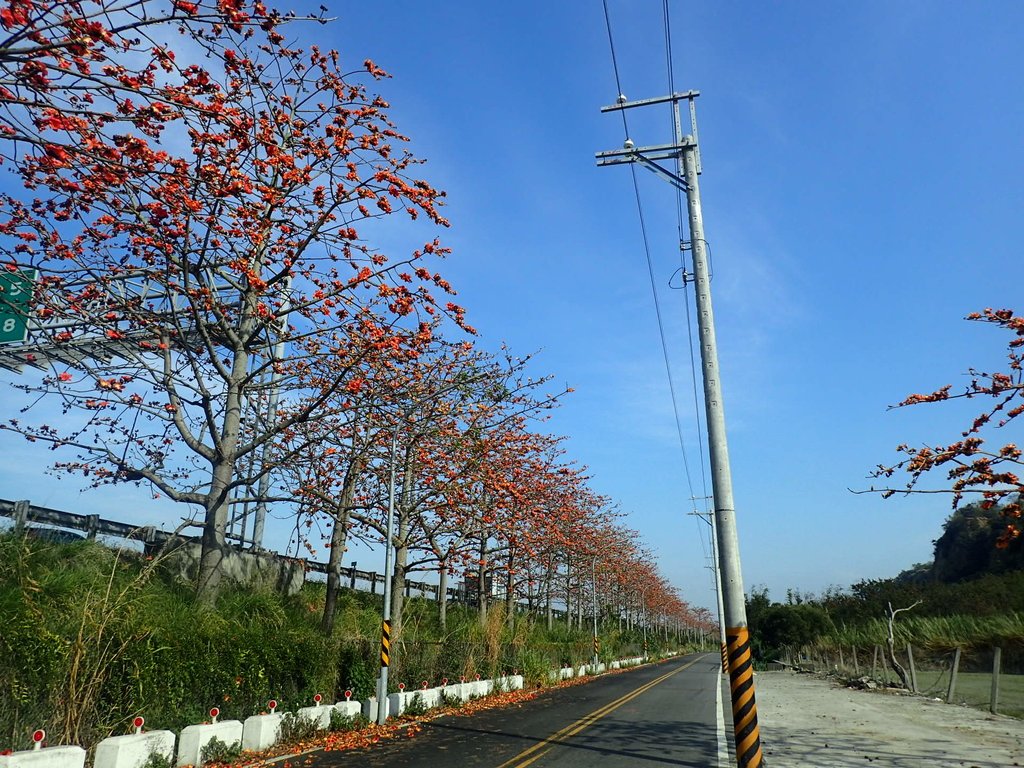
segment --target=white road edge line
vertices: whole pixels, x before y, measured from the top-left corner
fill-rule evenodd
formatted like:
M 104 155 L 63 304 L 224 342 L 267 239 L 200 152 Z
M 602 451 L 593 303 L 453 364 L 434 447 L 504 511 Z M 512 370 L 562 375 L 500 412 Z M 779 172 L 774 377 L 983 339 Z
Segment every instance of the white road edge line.
M 719 666 L 719 671 L 717 676 L 716 695 L 717 744 L 718 756 L 718 768 L 729 768 L 729 758 L 726 740 L 723 704 L 722 688 L 724 684 L 724 676 Z

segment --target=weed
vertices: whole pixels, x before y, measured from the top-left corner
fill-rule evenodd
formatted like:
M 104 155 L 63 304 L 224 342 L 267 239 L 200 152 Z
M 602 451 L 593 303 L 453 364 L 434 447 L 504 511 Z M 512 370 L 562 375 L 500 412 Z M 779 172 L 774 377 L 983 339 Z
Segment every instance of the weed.
M 321 730 L 318 720 L 293 713 L 287 713 L 282 718 L 279 735 L 279 742 L 286 744 L 295 744 L 315 738 Z
M 440 692 L 440 696 L 441 706 L 444 707 L 454 708 L 461 707 L 463 703 L 461 697 L 457 694 L 447 694 L 443 688 Z
M 330 714 L 330 722 L 328 728 L 329 732 L 344 732 L 360 730 L 365 727 L 368 723 L 367 719 L 361 714 L 357 714 L 352 716 L 343 714 L 339 709 L 333 709 Z
M 405 705 L 403 713 L 410 716 L 415 717 L 425 715 L 429 709 L 425 699 L 421 692 L 417 691 L 412 697 L 410 701 Z
M 242 751 L 240 742 L 234 742 L 229 745 L 217 737 L 213 737 L 201 748 L 200 755 L 200 762 L 204 764 L 209 763 L 229 763 L 240 757 Z
M 157 750 L 155 744 L 151 749 L 145 761 L 138 766 L 138 768 L 173 768 L 174 763 L 172 758 Z

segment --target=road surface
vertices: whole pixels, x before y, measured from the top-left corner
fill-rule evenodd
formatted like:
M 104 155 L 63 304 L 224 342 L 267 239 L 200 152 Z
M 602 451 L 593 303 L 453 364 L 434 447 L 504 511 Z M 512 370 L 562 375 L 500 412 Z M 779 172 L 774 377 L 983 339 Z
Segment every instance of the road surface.
M 484 711 L 471 716 L 447 716 L 423 723 L 421 732 L 413 739 L 395 739 L 366 750 L 315 753 L 312 768 L 423 768 L 439 766 L 496 768 L 616 768 L 620 766 L 688 766 L 703 768 L 728 765 L 718 706 L 721 691 L 718 654 L 704 654 L 680 658 L 598 678 L 586 684 L 553 690 L 521 705 Z

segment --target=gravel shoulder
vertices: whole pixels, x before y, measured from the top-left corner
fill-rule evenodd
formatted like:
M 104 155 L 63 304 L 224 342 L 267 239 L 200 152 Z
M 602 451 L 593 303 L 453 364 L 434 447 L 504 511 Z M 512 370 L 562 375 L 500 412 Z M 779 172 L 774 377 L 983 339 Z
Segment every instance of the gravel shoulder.
M 758 673 L 755 682 L 761 737 L 767 768 L 788 768 L 864 766 L 873 763 L 893 767 L 948 766 L 975 768 L 1004 768 L 1024 765 L 1024 721 L 924 698 L 843 688 L 826 679 L 787 671 Z

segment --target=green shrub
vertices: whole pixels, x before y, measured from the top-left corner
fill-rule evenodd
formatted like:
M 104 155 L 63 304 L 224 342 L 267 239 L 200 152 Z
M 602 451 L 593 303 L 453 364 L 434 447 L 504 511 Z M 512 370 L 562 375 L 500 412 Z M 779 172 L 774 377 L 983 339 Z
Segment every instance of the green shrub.
M 150 751 L 145 761 L 138 766 L 138 768 L 174 768 L 174 761 L 172 757 L 169 757 L 153 748 Z
M 321 731 L 318 720 L 300 715 L 296 713 L 286 713 L 281 720 L 279 735 L 279 742 L 286 745 L 290 745 L 308 741 L 316 737 Z
M 240 742 L 234 742 L 229 745 L 217 737 L 213 737 L 202 748 L 200 752 L 200 759 L 202 763 L 228 763 L 233 761 L 240 757 L 242 751 Z
M 429 709 L 421 692 L 417 691 L 406 704 L 404 708 L 403 714 L 413 717 L 421 716 L 427 713 Z
M 334 632 L 326 638 L 319 628 L 325 585 L 310 582 L 291 598 L 265 590 L 225 588 L 213 608 L 196 602 L 190 588 L 151 568 L 140 554 L 116 552 L 97 543 L 46 544 L 0 534 L 0 730 L 0 747 L 29 748 L 33 729 L 44 727 L 54 742 L 79 743 L 87 749 L 110 734 L 124 733 L 133 716 L 143 713 L 150 728 L 176 730 L 204 720 L 210 707 L 218 706 L 224 718 L 245 718 L 264 709 L 269 699 L 277 699 L 281 712 L 307 703 L 319 692 L 337 701 L 348 688 L 358 700 L 373 694 L 379 669 L 380 595 L 341 590 Z M 577 664 L 590 658 L 589 630 L 580 632 L 560 620 L 550 629 L 519 614 L 513 627 L 495 610 L 484 628 L 471 608 L 451 604 L 445 631 L 439 627 L 436 602 L 416 598 L 408 600 L 395 683 L 505 675 L 516 669 L 533 685 L 564 659 Z M 608 654 L 623 655 L 641 642 L 638 633 L 601 632 Z M 69 690 L 89 691 L 72 702 Z
M 361 714 L 357 714 L 353 716 L 346 715 L 337 709 L 333 709 L 330 714 L 330 722 L 328 730 L 331 732 L 343 732 L 359 730 L 365 727 L 368 723 L 367 719 Z

